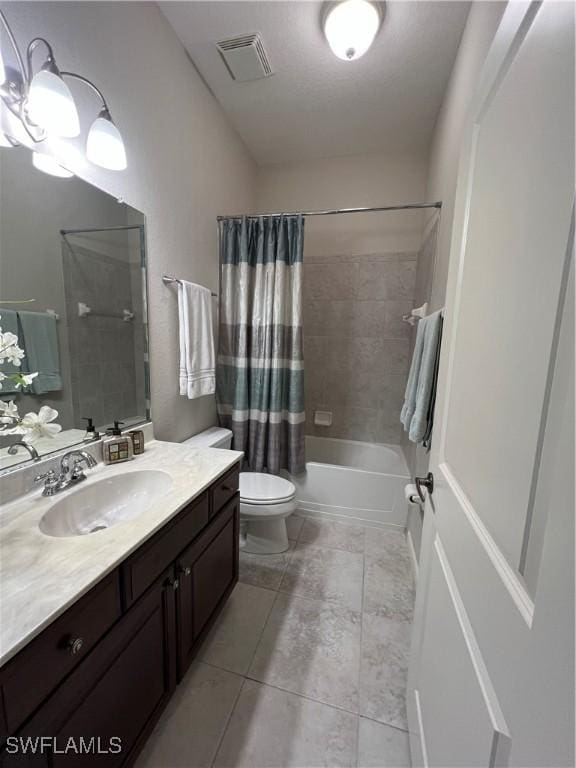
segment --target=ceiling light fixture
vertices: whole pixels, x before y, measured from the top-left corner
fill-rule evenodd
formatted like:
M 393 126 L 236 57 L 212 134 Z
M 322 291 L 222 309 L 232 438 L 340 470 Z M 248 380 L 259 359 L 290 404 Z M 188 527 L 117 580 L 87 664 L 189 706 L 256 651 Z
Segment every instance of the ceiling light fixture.
M 349 61 L 358 59 L 366 53 L 372 44 L 381 24 L 382 14 L 380 3 L 363 0 L 341 0 L 340 2 L 330 3 L 327 7 L 324 19 L 324 32 L 331 49 L 338 58 Z
M 56 63 L 52 47 L 48 41 L 40 37 L 35 38 L 27 45 L 25 62 L 4 14 L 0 10 L 0 21 L 15 53 L 17 69 L 6 69 L 6 61 L 0 54 L 0 97 L 7 108 L 20 122 L 31 140 L 37 144 L 49 138 L 73 138 L 80 135 L 81 127 L 77 108 L 67 80 L 74 80 L 88 86 L 97 96 L 101 103 L 100 109 L 89 130 L 86 147 L 88 161 L 108 170 L 124 170 L 127 166 L 125 147 L 120 132 L 112 120 L 109 107 L 101 91 L 87 78 L 72 72 L 60 71 Z M 33 54 L 41 45 L 46 51 L 45 61 L 36 72 L 33 66 Z M 36 152 L 33 158 L 34 166 L 49 173 L 46 160 L 37 160 Z M 73 175 L 54 160 L 54 166 L 65 172 L 53 175 Z M 41 158 L 46 158 L 45 154 L 37 154 Z

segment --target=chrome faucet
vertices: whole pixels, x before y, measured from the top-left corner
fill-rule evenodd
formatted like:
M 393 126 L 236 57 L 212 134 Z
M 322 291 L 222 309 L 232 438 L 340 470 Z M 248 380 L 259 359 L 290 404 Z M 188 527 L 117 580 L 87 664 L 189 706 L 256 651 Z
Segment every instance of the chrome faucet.
M 31 459 L 35 462 L 39 461 L 40 457 L 37 451 L 34 447 L 23 441 L 17 441 L 8 446 L 8 455 L 15 456 L 18 452 L 18 447 L 23 447 L 29 452 Z
M 86 479 L 86 476 L 83 470 L 83 463 L 89 469 L 95 467 L 97 463 L 93 456 L 87 452 L 82 450 L 72 450 L 63 455 L 61 459 L 59 475 L 52 469 L 45 473 L 38 475 L 35 479 L 36 482 L 45 481 L 42 496 L 52 496 Z
M 86 468 L 91 469 L 98 464 L 91 454 L 86 451 L 75 449 L 64 454 L 61 459 L 61 474 L 68 477 L 71 482 L 78 482 L 87 478 L 82 468 L 82 464 L 86 463 Z M 72 466 L 69 465 L 72 461 Z

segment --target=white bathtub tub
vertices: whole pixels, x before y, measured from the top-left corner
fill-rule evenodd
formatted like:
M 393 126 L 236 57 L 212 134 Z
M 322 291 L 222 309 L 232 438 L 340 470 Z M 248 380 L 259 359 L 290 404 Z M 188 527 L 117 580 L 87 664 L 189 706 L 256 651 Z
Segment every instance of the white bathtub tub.
M 408 468 L 400 445 L 374 444 L 345 440 L 307 436 L 306 441 L 306 473 L 292 479 L 297 489 L 299 509 L 310 514 L 356 519 L 367 524 L 405 526 L 407 515 L 407 506 L 404 496 L 404 485 L 409 482 Z

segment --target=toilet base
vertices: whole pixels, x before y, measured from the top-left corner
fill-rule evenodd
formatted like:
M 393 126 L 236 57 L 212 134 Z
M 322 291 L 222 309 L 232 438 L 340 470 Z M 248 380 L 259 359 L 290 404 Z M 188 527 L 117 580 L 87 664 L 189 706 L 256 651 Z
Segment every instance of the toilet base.
M 259 521 L 251 520 L 245 520 L 241 521 L 240 543 L 240 549 L 245 552 L 256 554 L 276 554 L 284 552 L 289 549 L 289 544 L 285 517 L 281 517 L 276 519 Z

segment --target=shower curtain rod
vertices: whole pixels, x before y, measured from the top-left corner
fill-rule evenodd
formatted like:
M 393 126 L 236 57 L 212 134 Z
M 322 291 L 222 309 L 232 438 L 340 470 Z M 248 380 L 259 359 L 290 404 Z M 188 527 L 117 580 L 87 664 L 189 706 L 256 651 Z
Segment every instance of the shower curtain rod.
M 420 203 L 389 206 L 371 207 L 347 208 L 313 211 L 278 212 L 272 213 L 246 214 L 242 214 L 226 216 L 217 216 L 217 220 L 220 221 L 227 219 L 248 218 L 255 218 L 277 216 L 291 216 L 295 215 L 310 216 L 318 216 L 342 214 L 353 213 L 360 213 L 392 211 L 433 208 L 441 209 L 443 203 L 438 201 L 431 203 Z
M 102 227 L 101 228 L 95 227 L 80 229 L 61 229 L 60 234 L 64 237 L 69 234 L 78 234 L 109 231 L 122 231 L 136 229 L 141 229 L 143 225 L 114 225 L 116 226 Z

